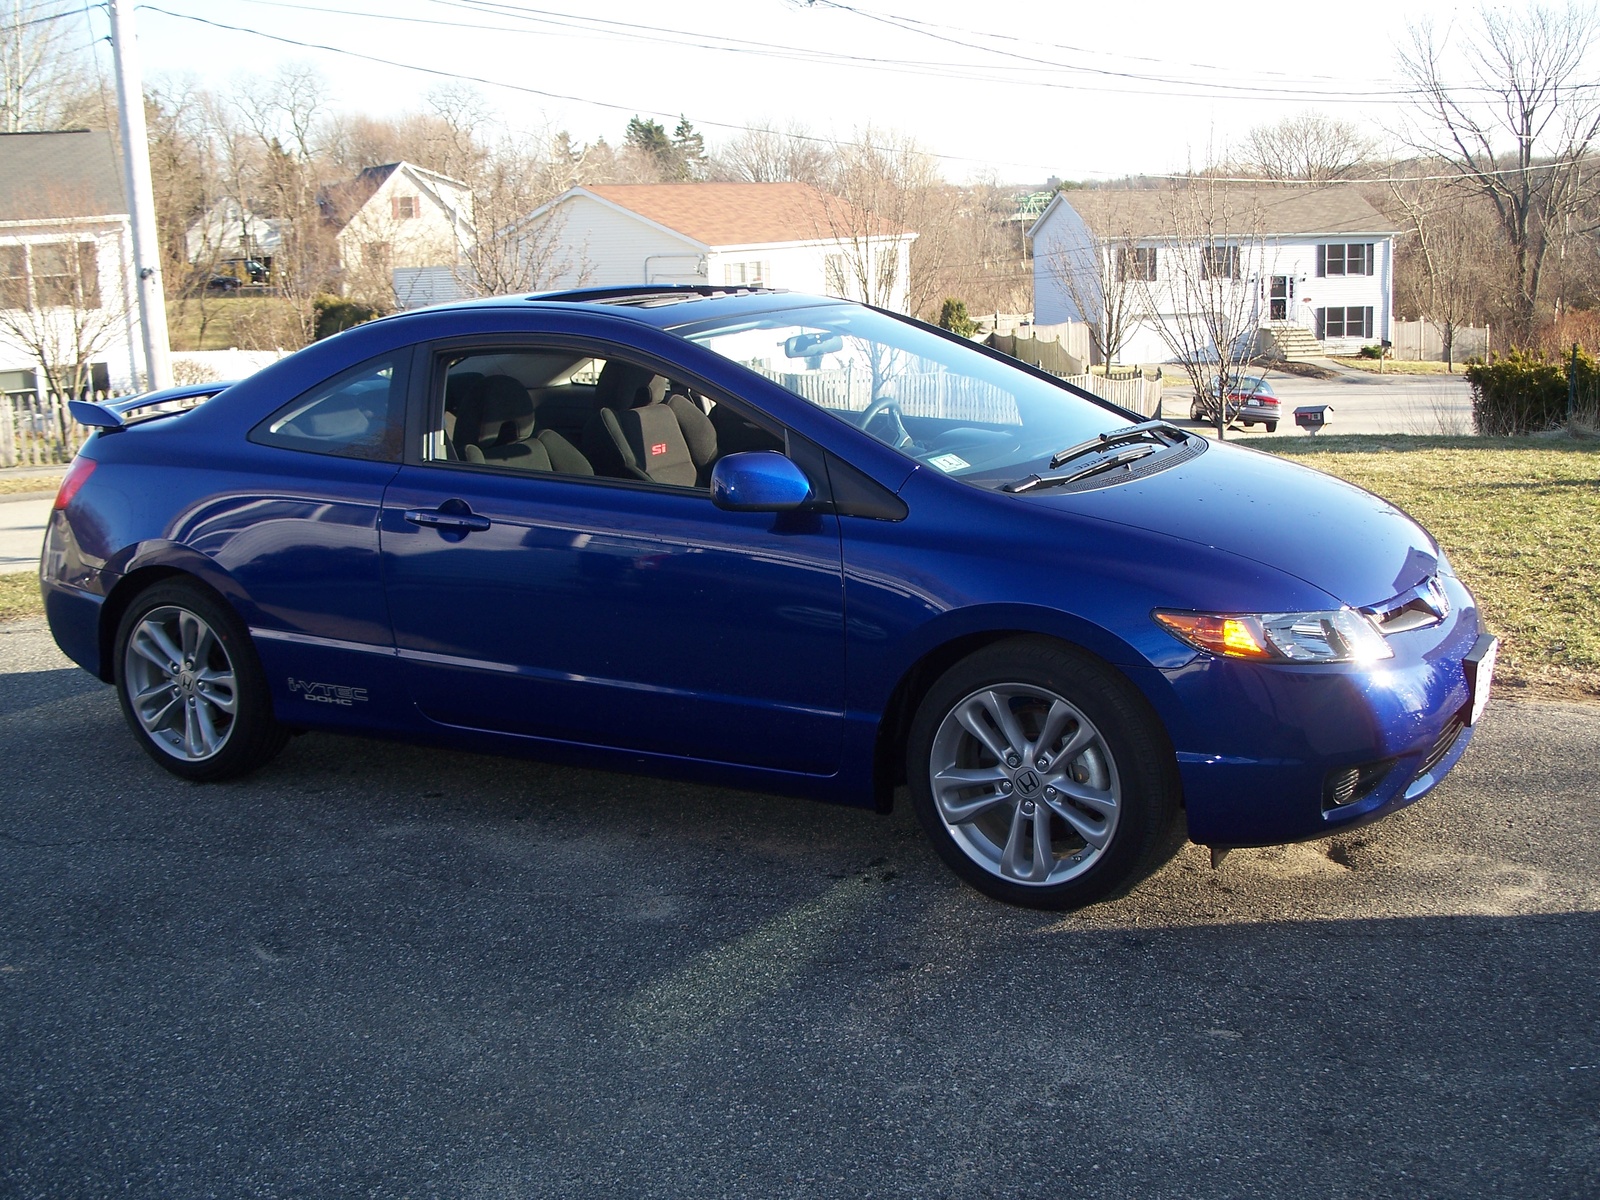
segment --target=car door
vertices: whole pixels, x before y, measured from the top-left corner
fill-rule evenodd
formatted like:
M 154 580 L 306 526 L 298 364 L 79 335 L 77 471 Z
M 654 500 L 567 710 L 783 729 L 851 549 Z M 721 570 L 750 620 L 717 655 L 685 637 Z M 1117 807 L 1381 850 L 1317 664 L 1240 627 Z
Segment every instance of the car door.
M 826 775 L 837 769 L 843 717 L 843 592 L 838 518 L 826 513 L 729 513 L 714 507 L 705 488 L 556 472 L 516 451 L 528 424 L 509 417 L 486 458 L 457 428 L 457 384 L 512 378 L 540 403 L 571 413 L 593 376 L 551 366 L 606 357 L 606 349 L 530 344 L 441 350 L 435 355 L 420 406 L 433 433 L 387 488 L 380 520 L 385 583 L 398 653 L 413 701 L 426 718 L 443 725 L 606 748 Z

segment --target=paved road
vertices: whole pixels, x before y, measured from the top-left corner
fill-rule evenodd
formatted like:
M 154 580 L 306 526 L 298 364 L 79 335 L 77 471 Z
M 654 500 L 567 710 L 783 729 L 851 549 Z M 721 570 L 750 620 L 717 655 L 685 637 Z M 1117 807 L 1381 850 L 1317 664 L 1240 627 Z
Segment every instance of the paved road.
M 1061 918 L 1004 908 L 953 883 L 903 812 L 894 816 L 331 736 L 304 736 L 255 778 L 226 786 L 185 786 L 148 763 L 123 730 L 112 693 L 65 664 L 36 620 L 0 632 L 0 1190 L 7 1197 L 372 1197 L 1593 1196 L 1600 1193 L 1600 708 L 1496 702 L 1464 764 L 1434 796 L 1395 819 L 1332 843 L 1231 855 L 1217 873 L 1191 848 L 1127 899 Z
M 37 571 L 48 517 L 52 504 L 53 494 L 25 499 L 0 499 L 0 573 L 18 573 L 26 571 Z
M 1342 368 L 1339 379 L 1319 380 L 1268 370 L 1266 374 L 1282 402 L 1283 419 L 1275 436 L 1309 436 L 1293 423 L 1293 410 L 1302 405 L 1331 405 L 1327 433 L 1429 434 L 1470 434 L 1472 430 L 1470 390 L 1462 375 L 1415 376 L 1379 375 Z M 1189 407 L 1186 390 L 1167 388 L 1164 407 L 1169 416 L 1188 417 Z M 1250 435 L 1263 433 L 1259 426 L 1249 431 Z

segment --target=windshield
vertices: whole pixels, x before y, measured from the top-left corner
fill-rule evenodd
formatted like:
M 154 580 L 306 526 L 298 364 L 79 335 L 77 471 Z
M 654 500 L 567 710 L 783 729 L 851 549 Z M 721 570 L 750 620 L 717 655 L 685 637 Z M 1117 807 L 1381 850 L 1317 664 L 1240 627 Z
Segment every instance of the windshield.
M 999 486 L 1027 472 L 1042 470 L 1058 451 L 1129 423 L 1118 414 L 972 348 L 870 309 L 847 305 L 829 305 L 681 327 L 676 333 L 763 375 L 839 419 L 856 426 L 918 462 L 980 486 Z

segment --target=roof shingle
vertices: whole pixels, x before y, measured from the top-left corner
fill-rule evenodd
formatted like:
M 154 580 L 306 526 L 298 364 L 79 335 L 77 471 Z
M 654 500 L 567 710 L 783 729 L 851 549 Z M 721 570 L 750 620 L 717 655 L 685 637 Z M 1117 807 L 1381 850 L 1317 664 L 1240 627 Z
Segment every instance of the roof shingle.
M 0 134 L 0 221 L 19 221 L 124 215 L 128 212 L 115 143 L 108 131 L 75 130 L 71 131 Z
M 584 190 L 709 247 L 833 239 L 844 232 L 892 237 L 909 232 L 855 210 L 848 202 L 801 183 L 677 183 L 665 184 L 588 185 Z
M 1225 227 L 1217 230 L 1217 235 L 1266 238 L 1334 234 L 1392 235 L 1398 231 L 1350 183 L 1304 187 L 1211 184 L 1217 198 L 1213 210 Z M 1190 184 L 1171 188 L 1141 189 L 1109 188 L 1074 190 L 1061 195 L 1099 238 L 1157 238 L 1174 233 L 1174 212 L 1181 214 Z M 1211 203 L 1203 195 L 1200 204 Z

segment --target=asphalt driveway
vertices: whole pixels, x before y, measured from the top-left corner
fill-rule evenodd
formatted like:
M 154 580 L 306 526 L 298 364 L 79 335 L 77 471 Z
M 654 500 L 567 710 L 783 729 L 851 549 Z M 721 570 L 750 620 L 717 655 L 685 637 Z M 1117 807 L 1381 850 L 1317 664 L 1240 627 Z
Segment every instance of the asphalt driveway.
M 1600 708 L 1496 701 L 1462 766 L 1435 795 L 1390 821 L 1331 843 L 1233 854 L 1217 872 L 1192 848 L 1129 897 L 1063 918 L 1007 909 L 963 888 L 940 866 L 904 811 L 891 816 L 372 741 L 310 734 L 255 777 L 232 785 L 187 786 L 149 764 L 124 730 L 112 693 L 61 659 L 38 620 L 0 626 L 0 1192 L 20 1197 L 1488 1196 L 1589 1197 L 1600 1193 Z

